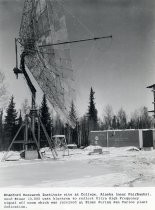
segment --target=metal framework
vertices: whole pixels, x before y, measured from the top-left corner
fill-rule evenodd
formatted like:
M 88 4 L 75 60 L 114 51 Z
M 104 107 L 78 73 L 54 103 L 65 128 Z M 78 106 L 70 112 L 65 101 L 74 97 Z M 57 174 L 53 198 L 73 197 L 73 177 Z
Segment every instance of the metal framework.
M 74 96 L 73 79 L 73 72 L 71 64 L 70 52 L 69 45 L 57 46 L 38 47 L 44 44 L 50 44 L 57 43 L 59 39 L 62 43 L 68 41 L 66 24 L 65 23 L 65 17 L 63 12 L 63 8 L 58 4 L 56 0 L 25 0 L 24 8 L 23 13 L 19 35 L 19 40 L 22 46 L 23 51 L 27 52 L 27 56 L 25 58 L 25 63 L 40 87 L 46 95 L 49 101 L 52 105 L 56 112 L 60 114 L 65 122 L 69 123 L 73 127 L 75 126 L 75 122 L 71 121 L 68 117 L 68 113 L 70 106 L 72 100 Z
M 29 115 L 26 115 L 24 121 L 15 135 L 10 145 L 9 146 L 7 151 L 2 159 L 2 161 L 5 161 L 7 157 L 7 155 L 11 148 L 13 144 L 20 143 L 22 143 L 24 147 L 25 153 L 28 149 L 28 145 L 31 144 L 35 144 L 38 153 L 38 157 L 42 159 L 43 159 L 43 157 L 40 151 L 40 127 L 42 128 L 52 153 L 54 159 L 56 159 L 57 155 L 54 144 L 50 138 L 47 132 L 45 127 L 42 122 L 36 108 L 35 103 L 36 94 L 36 90 L 31 81 L 25 69 L 25 58 L 26 54 L 24 51 L 21 55 L 21 62 L 20 69 L 17 68 L 17 64 L 16 62 L 16 66 L 13 70 L 14 72 L 18 77 L 18 73 L 23 73 L 24 76 L 27 82 L 27 84 L 32 94 L 32 102 L 31 109 Z M 16 143 L 16 140 L 19 134 L 23 127 L 24 127 L 24 141 L 17 141 Z M 35 122 L 39 123 L 38 124 L 38 139 L 36 138 L 35 129 Z M 28 137 L 29 136 L 28 133 L 29 129 L 30 129 L 32 136 L 33 141 L 30 141 Z
M 38 114 L 35 106 L 36 90 L 31 81 L 25 68 L 26 65 L 40 87 L 46 95 L 49 101 L 55 109 L 71 127 L 75 126 L 74 119 L 70 119 L 68 114 L 70 106 L 74 96 L 73 81 L 73 72 L 71 62 L 69 45 L 74 43 L 99 40 L 102 39 L 112 38 L 112 36 L 94 37 L 87 39 L 69 41 L 67 31 L 63 7 L 55 0 L 25 0 L 20 29 L 19 38 L 15 40 L 16 62 L 16 67 L 13 69 L 18 79 L 18 74 L 23 74 L 27 82 L 29 88 L 32 94 L 32 103 L 30 115 L 26 115 L 24 123 L 22 124 L 12 141 L 8 149 L 9 152 L 23 126 L 25 126 L 25 136 L 24 140 L 25 150 L 27 150 L 28 140 L 28 127 L 30 127 L 34 143 L 36 144 L 38 153 L 41 159 L 42 157 L 39 144 L 40 139 L 37 140 L 35 134 L 35 121 L 37 120 L 38 124 L 38 128 L 42 127 L 47 140 L 52 152 L 54 158 L 56 159 L 57 153 Z M 19 70 L 18 68 L 17 42 L 19 42 L 22 48 L 20 68 Z M 5 160 L 7 153 L 2 159 Z
M 27 52 L 27 56 L 25 58 L 25 63 L 40 87 L 46 95 L 49 101 L 52 105 L 55 110 L 62 118 L 64 122 L 68 123 L 71 127 L 75 127 L 76 123 L 74 119 L 70 119 L 68 115 L 70 108 L 72 100 L 74 101 L 75 97 L 74 82 L 74 75 L 71 62 L 70 49 L 70 44 L 81 42 L 92 41 L 103 39 L 112 38 L 112 36 L 94 37 L 87 39 L 68 41 L 68 34 L 66 24 L 66 22 L 63 5 L 59 4 L 57 0 L 25 0 L 24 8 L 22 18 L 19 35 L 19 41 L 22 47 L 23 51 Z

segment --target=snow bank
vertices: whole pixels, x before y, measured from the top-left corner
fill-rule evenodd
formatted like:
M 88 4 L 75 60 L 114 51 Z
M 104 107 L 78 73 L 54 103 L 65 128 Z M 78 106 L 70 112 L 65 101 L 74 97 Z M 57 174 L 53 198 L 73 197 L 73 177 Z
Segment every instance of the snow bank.
M 91 145 L 83 149 L 89 151 L 93 151 L 95 149 L 102 149 L 104 147 Z
M 0 161 L 1 161 L 5 153 L 4 151 L 2 152 L 0 152 Z
M 5 159 L 7 161 L 16 161 L 21 159 L 20 153 L 17 151 L 9 151 L 6 156 Z M 1 152 L 0 155 L 0 162 L 4 156 L 6 153 L 7 152 Z
M 140 150 L 136 147 L 129 147 L 125 148 L 125 151 L 138 151 Z
M 95 149 L 99 149 L 113 151 L 117 152 L 122 151 L 139 151 L 139 149 L 138 148 L 133 146 L 125 147 L 103 147 L 96 145 L 97 146 L 91 145 L 83 149 L 86 151 L 93 151 Z

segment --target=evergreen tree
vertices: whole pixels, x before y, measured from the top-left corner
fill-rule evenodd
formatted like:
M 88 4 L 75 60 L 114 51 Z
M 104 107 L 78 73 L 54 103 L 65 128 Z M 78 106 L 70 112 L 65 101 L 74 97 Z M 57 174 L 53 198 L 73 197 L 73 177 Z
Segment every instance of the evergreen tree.
M 74 103 L 72 100 L 70 111 L 69 114 L 69 118 L 72 120 L 70 121 L 77 122 L 77 116 Z
M 57 114 L 54 120 L 53 121 L 53 135 L 61 135 L 62 134 L 63 136 L 64 132 L 64 125 L 60 118 L 58 114 Z
M 48 106 L 47 103 L 46 95 L 44 93 L 43 97 L 40 110 L 40 117 L 43 124 L 44 125 L 49 136 L 51 136 L 51 119 Z M 41 134 L 40 132 L 41 141 L 45 141 L 43 140 L 46 140 L 45 135 L 41 127 Z M 41 146 L 45 146 L 44 144 L 48 144 L 44 142 L 44 143 L 42 142 L 41 145 Z
M 75 107 L 74 102 L 72 101 L 70 110 L 69 115 L 70 120 L 74 122 L 76 126 L 75 127 L 75 128 L 70 127 L 70 126 L 68 127 L 69 137 L 68 142 L 71 143 L 76 143 L 78 146 L 78 120 Z
M 120 123 L 118 118 L 117 121 L 117 129 L 120 129 Z
M 21 109 L 20 111 L 18 121 L 18 126 L 20 127 L 23 121 L 21 113 Z
M 16 132 L 16 123 L 17 113 L 15 108 L 14 97 L 12 96 L 10 100 L 10 102 L 6 111 L 5 122 L 4 130 L 5 134 L 5 135 L 7 138 L 9 142 L 8 143 L 10 144 L 12 139 L 14 136 Z
M 84 146 L 88 146 L 89 142 L 88 139 L 89 135 L 88 118 L 85 114 L 81 119 L 80 122 L 80 136 L 81 134 L 80 139 L 81 140 L 80 145 Z
M 115 129 L 117 128 L 117 118 L 114 114 L 112 121 L 112 128 Z
M 23 122 L 22 116 L 21 113 L 21 109 L 19 115 L 19 116 L 16 121 L 17 121 L 17 123 L 16 128 L 17 126 L 16 130 L 18 131 L 18 130 L 21 126 Z M 22 128 L 17 137 L 18 140 L 23 140 L 24 138 L 24 129 Z M 16 144 L 16 146 L 17 146 L 17 145 Z
M 97 124 L 98 120 L 97 115 L 97 110 L 95 106 L 94 97 L 95 92 L 93 91 L 92 87 L 91 87 L 89 99 L 88 113 L 88 117 L 89 129 L 92 130 L 96 130 L 97 128 Z

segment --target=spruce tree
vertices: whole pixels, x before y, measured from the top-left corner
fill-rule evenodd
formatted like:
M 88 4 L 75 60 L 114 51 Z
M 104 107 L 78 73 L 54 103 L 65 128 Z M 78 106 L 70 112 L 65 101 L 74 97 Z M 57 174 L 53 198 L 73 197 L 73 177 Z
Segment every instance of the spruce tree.
M 75 128 L 73 128 L 69 126 L 69 143 L 74 143 L 78 144 L 78 120 L 75 107 L 74 102 L 72 101 L 70 110 L 69 115 L 70 120 L 75 123 L 76 127 L 75 125 Z
M 90 130 L 94 130 L 97 129 L 97 124 L 98 120 L 97 115 L 97 110 L 95 106 L 94 97 L 95 92 L 93 91 L 92 87 L 91 87 L 89 99 L 88 114 L 88 118 L 89 126 Z
M 4 129 L 5 135 L 7 138 L 9 142 L 8 143 L 10 144 L 16 132 L 16 123 L 17 113 L 15 108 L 14 97 L 12 96 L 9 103 L 7 110 L 6 109 L 5 124 Z
M 64 125 L 60 118 L 61 117 L 57 114 L 55 117 L 55 119 L 53 121 L 53 134 L 55 135 L 64 134 Z
M 115 129 L 117 128 L 117 118 L 114 114 L 112 121 L 112 128 Z
M 89 133 L 88 120 L 86 115 L 84 115 L 81 119 L 80 123 L 80 127 L 81 133 L 80 131 L 81 135 L 81 145 L 84 146 L 88 146 L 89 142 L 88 141 Z
M 23 122 L 22 115 L 21 116 L 21 111 L 20 109 L 19 116 L 16 121 L 17 121 L 17 123 L 16 128 L 17 126 L 17 132 L 21 126 Z M 18 140 L 23 140 L 24 138 L 24 129 L 22 128 L 17 137 Z M 16 146 L 17 148 L 17 145 Z
M 20 111 L 18 121 L 18 126 L 20 127 L 23 121 L 21 113 L 21 109 Z
M 40 117 L 43 124 L 44 125 L 49 136 L 51 136 L 51 119 L 48 106 L 47 103 L 46 95 L 44 93 L 43 97 L 40 110 Z M 46 140 L 45 135 L 42 129 L 41 130 L 41 136 L 40 134 L 41 140 Z M 44 146 L 46 145 L 42 145 L 40 146 Z
M 70 120 L 76 123 L 77 121 L 77 116 L 75 106 L 73 101 L 72 101 L 70 110 L 69 115 Z

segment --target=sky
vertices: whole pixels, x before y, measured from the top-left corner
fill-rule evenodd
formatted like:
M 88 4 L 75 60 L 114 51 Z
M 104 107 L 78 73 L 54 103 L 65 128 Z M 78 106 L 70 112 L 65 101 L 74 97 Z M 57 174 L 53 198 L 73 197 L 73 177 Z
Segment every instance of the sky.
M 140 107 L 145 106 L 152 110 L 153 108 L 152 102 L 153 96 L 150 90 L 145 87 L 155 83 L 155 1 L 153 0 L 63 0 L 63 4 L 65 9 L 66 18 L 69 40 L 76 40 L 84 38 L 112 35 L 113 39 L 106 39 L 91 42 L 75 44 L 71 46 L 71 52 L 72 64 L 75 76 L 76 98 L 76 105 L 79 115 L 86 113 L 88 109 L 89 96 L 90 88 L 93 87 L 95 94 L 95 101 L 99 116 L 102 117 L 103 110 L 107 104 L 111 105 L 115 113 L 122 107 L 126 111 L 128 115 Z M 22 14 L 24 0 L 0 0 L 0 70 L 4 72 L 6 76 L 6 81 L 9 93 L 15 97 L 16 106 L 19 108 L 26 97 L 30 100 L 30 93 L 26 84 L 21 75 L 17 81 L 12 71 L 15 65 L 15 55 L 14 38 L 19 36 L 18 35 Z M 38 89 L 37 99 L 39 105 L 42 96 L 42 92 Z

